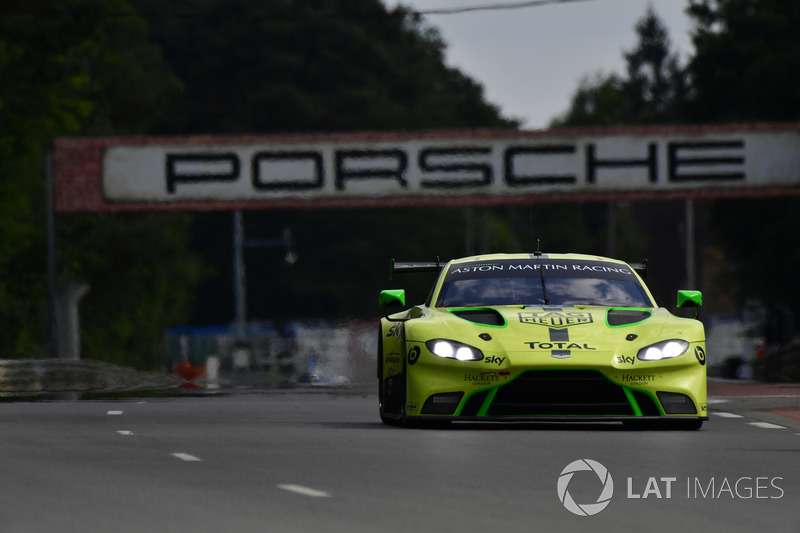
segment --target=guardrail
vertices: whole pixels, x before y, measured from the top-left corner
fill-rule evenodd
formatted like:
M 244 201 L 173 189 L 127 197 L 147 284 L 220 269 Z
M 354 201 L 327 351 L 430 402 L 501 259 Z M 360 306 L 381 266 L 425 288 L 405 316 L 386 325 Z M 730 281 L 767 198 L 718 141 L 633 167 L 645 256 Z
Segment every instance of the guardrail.
M 0 396 L 16 396 L 20 395 L 76 392 L 80 393 L 91 392 L 122 392 L 140 390 L 160 390 L 178 387 L 179 381 L 175 377 L 159 373 L 143 372 L 102 362 L 86 360 L 39 359 L 21 359 L 19 360 L 0 360 Z

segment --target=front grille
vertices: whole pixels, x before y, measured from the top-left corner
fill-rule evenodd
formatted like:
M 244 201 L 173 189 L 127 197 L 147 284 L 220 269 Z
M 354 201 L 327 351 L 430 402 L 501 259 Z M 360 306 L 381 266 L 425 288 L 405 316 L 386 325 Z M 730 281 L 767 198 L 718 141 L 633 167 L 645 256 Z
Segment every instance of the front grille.
M 491 416 L 631 416 L 635 414 L 622 387 L 610 381 L 597 371 L 589 370 L 579 371 L 527 371 L 510 383 L 499 388 L 487 412 Z

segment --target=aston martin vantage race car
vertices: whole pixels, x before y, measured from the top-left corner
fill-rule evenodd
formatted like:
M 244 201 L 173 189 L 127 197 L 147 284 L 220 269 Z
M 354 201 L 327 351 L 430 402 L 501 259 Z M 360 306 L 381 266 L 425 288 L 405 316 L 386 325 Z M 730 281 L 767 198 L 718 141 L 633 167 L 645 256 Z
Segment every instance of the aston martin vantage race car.
M 537 253 L 527 254 L 496 254 L 468 257 L 444 263 L 392 263 L 392 273 L 440 272 L 426 302 L 389 315 L 386 308 L 393 306 L 405 307 L 404 289 L 383 290 L 379 297 L 385 313 L 380 323 L 377 366 L 380 417 L 386 424 L 405 425 L 455 421 L 623 421 L 633 426 L 699 429 L 707 418 L 705 350 L 705 332 L 695 310 L 703 303 L 700 291 L 678 290 L 677 307 L 695 307 L 694 318 L 679 317 L 658 306 L 643 280 L 646 264 L 631 264 L 599 256 Z

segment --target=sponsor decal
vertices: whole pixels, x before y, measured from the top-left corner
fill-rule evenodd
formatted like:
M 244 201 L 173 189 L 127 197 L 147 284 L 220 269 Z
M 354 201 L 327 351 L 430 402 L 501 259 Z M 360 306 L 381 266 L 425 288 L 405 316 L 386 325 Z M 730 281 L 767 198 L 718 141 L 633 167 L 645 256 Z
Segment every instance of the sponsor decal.
M 452 268 L 449 273 L 452 274 L 470 273 L 481 272 L 500 271 L 504 270 L 503 265 L 489 264 L 472 264 L 467 266 L 460 266 Z
M 586 343 L 582 344 L 571 342 L 546 342 L 532 341 L 523 343 L 528 344 L 531 350 L 574 350 L 595 350 L 596 348 L 590 346 Z
M 409 365 L 413 365 L 418 361 L 420 354 L 420 350 L 419 346 L 414 346 L 409 350 L 408 357 L 408 361 Z
M 704 350 L 701 346 L 697 346 L 696 348 L 695 346 L 695 355 L 700 365 L 705 365 L 706 363 L 706 354 Z
M 546 278 L 550 277 L 580 279 L 589 277 L 599 279 L 635 280 L 635 275 L 632 269 L 627 265 L 616 263 L 581 260 L 543 259 L 541 255 L 531 259 L 516 259 L 481 262 L 460 263 L 452 265 L 447 272 L 447 279 L 461 278 L 472 279 L 509 278 L 532 278 L 542 276 Z
M 617 363 L 622 364 L 627 364 L 634 365 L 636 360 L 636 358 L 632 356 L 628 356 L 620 355 L 622 356 L 617 356 L 616 359 Z
M 453 196 L 466 188 L 469 194 L 505 195 L 532 194 L 553 189 L 564 192 L 613 192 L 619 190 L 647 190 L 651 193 L 672 189 L 696 188 L 696 183 L 714 187 L 725 185 L 768 185 L 782 181 L 771 174 L 759 179 L 746 157 L 754 155 L 745 142 L 758 134 L 709 134 L 695 141 L 685 139 L 686 134 L 659 135 L 645 141 L 636 133 L 624 135 L 621 142 L 614 136 L 556 136 L 548 138 L 472 139 L 468 142 L 458 136 L 446 139 L 358 139 L 324 140 L 307 137 L 282 143 L 268 137 L 243 144 L 232 144 L 232 137 L 216 145 L 152 143 L 148 146 L 108 146 L 103 155 L 103 191 L 111 201 L 168 201 L 176 199 L 269 200 L 290 197 L 315 198 L 381 197 L 432 194 Z M 797 150 L 794 144 L 767 136 L 788 152 Z M 791 168 L 790 159 L 778 166 Z M 618 167 L 625 167 L 627 172 L 620 174 Z
M 449 274 L 458 274 L 488 272 L 503 271 L 515 272 L 534 271 L 539 271 L 554 272 L 558 271 L 569 272 L 591 272 L 596 273 L 619 274 L 631 276 L 632 272 L 629 268 L 622 266 L 611 266 L 600 264 L 563 264 L 541 263 L 537 262 L 511 263 L 507 262 L 503 263 L 482 264 L 474 263 L 463 265 L 457 265 L 450 269 Z
M 397 324 L 393 326 L 388 330 L 387 338 L 395 336 L 400 336 L 401 332 L 401 324 Z
M 464 381 L 469 383 L 473 386 L 487 386 L 498 383 L 503 382 L 508 380 L 511 373 L 507 371 L 502 371 L 500 372 L 481 372 L 478 374 L 465 374 Z
M 631 270 L 627 268 L 621 267 L 619 268 L 600 265 L 572 265 L 572 269 L 576 271 L 588 271 L 593 272 L 614 273 L 619 274 L 632 275 Z
M 479 374 L 466 374 L 464 377 L 464 381 L 469 382 L 487 382 L 485 383 L 495 382 L 499 381 L 500 377 L 497 373 L 493 372 L 483 372 Z
M 531 311 L 519 313 L 519 318 L 521 323 L 539 325 L 555 329 L 561 329 L 579 325 L 592 323 L 593 319 L 591 313 L 578 311 Z
M 645 385 L 654 382 L 656 377 L 654 374 L 624 374 L 620 377 L 622 382 L 628 385 Z
M 485 357 L 484 362 L 488 364 L 493 364 L 502 365 L 502 364 L 506 359 L 505 357 L 493 356 L 487 358 L 486 359 Z

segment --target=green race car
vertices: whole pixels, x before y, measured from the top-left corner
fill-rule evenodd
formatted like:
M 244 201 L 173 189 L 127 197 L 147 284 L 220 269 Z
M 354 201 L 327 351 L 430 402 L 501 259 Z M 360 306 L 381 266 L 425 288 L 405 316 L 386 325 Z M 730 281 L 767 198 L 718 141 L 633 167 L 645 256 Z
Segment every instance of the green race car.
M 696 319 L 679 317 L 658 306 L 639 274 L 645 267 L 598 256 L 537 253 L 529 254 L 496 254 L 468 257 L 444 263 L 392 263 L 392 273 L 436 271 L 440 272 L 426 303 L 383 317 L 380 324 L 377 368 L 381 420 L 392 425 L 456 421 L 622 421 L 633 425 L 699 429 L 707 418 L 704 326 Z M 405 290 L 382 290 L 379 303 L 384 307 L 405 306 Z M 699 291 L 680 290 L 677 307 L 698 307 L 703 302 Z

